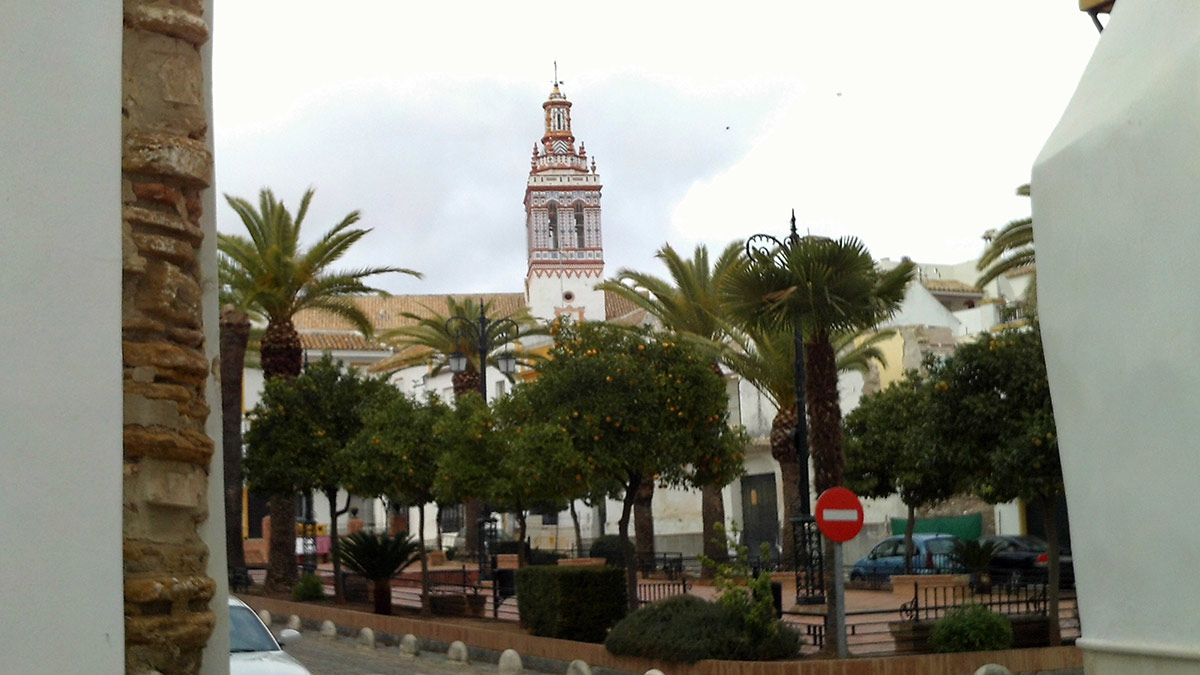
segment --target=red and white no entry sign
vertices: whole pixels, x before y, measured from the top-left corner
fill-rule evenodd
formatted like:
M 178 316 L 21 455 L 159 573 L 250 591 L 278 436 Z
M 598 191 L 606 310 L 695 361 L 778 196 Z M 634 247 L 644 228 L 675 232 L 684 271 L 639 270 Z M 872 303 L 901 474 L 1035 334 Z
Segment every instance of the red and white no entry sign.
M 857 495 L 848 489 L 841 487 L 835 487 L 827 490 L 818 497 L 815 509 L 815 516 L 818 527 L 825 536 L 836 542 L 844 542 L 854 538 L 862 529 L 864 519 L 863 506 Z

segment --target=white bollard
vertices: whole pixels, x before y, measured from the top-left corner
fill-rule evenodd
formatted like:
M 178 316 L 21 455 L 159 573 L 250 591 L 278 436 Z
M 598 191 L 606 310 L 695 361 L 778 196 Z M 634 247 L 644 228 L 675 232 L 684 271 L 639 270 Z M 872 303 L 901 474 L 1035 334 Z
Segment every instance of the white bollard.
M 260 619 L 266 626 L 270 627 L 272 620 L 271 613 L 267 610 L 263 609 L 258 611 L 257 614 Z
M 450 662 L 462 664 L 467 664 L 470 662 L 467 647 L 462 641 L 456 641 L 450 644 L 447 653 L 447 658 Z
M 321 638 L 336 639 L 337 635 L 337 630 L 335 625 L 332 621 L 326 620 L 321 624 L 320 631 Z
M 651 669 L 647 671 L 644 675 L 665 675 L 661 670 L 655 669 Z
M 358 640 L 359 645 L 366 648 L 373 649 L 376 647 L 376 643 L 374 631 L 372 629 L 364 627 L 359 631 Z
M 565 675 L 593 675 L 590 666 L 582 660 L 576 659 L 569 664 Z
M 498 672 L 505 675 L 520 675 L 523 671 L 523 664 L 519 653 L 513 649 L 506 649 L 500 656 L 498 664 Z
M 978 668 L 974 673 L 974 675 L 1013 675 L 1009 669 L 1001 665 L 995 664 L 986 664 Z
M 416 657 L 420 651 L 419 643 L 415 635 L 411 634 L 406 634 L 401 639 L 399 646 L 399 650 L 402 656 L 409 658 Z
M 297 615 L 290 615 L 287 621 L 287 628 L 293 629 L 298 631 L 301 630 L 302 624 L 300 617 Z

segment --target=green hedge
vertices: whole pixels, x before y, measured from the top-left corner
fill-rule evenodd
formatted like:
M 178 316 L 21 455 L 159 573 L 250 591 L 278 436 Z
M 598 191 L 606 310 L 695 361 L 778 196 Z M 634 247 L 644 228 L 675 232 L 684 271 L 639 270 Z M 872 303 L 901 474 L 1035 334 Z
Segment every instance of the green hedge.
M 622 546 L 622 538 L 618 535 L 602 535 L 593 541 L 589 549 L 589 557 L 596 558 L 605 558 L 608 565 L 617 566 L 624 566 L 624 550 Z M 633 543 L 629 541 L 629 546 L 633 548 Z
M 985 651 L 1002 650 L 1011 648 L 1013 641 L 1013 631 L 1011 623 L 1007 617 L 991 611 L 979 604 L 972 603 L 955 608 L 947 612 L 934 626 L 930 640 L 930 645 L 935 652 L 943 653 L 950 652 Z
M 801 635 L 797 630 L 777 620 L 764 635 L 754 636 L 740 616 L 722 605 L 690 595 L 679 595 L 662 600 L 633 612 L 614 627 L 604 644 L 612 654 L 690 663 L 704 659 L 741 660 L 768 660 L 796 658 L 801 646 Z
M 533 635 L 598 643 L 604 641 L 609 629 L 624 617 L 626 612 L 626 596 L 624 570 L 610 567 L 567 567 L 565 566 L 526 566 L 516 572 L 518 607 L 522 623 Z

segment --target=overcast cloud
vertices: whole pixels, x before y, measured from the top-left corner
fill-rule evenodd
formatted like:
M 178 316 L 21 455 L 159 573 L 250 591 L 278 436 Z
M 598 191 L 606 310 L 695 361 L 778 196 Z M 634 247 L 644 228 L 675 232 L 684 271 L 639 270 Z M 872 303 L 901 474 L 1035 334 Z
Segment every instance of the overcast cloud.
M 955 263 L 978 256 L 983 231 L 1028 214 L 1028 200 L 1013 196 L 1070 96 L 1099 35 L 1073 0 L 1017 0 L 999 5 L 968 0 L 929 0 L 920 3 L 856 2 L 743 3 L 706 9 L 698 3 L 437 3 L 247 0 L 219 5 L 215 19 L 213 72 L 218 191 L 252 199 L 266 185 L 293 208 L 306 186 L 318 188 L 306 228 L 315 237 L 353 209 L 362 210 L 362 224 L 373 229 L 345 265 L 397 265 L 423 271 L 423 282 L 397 276 L 380 284 L 395 293 L 521 291 L 526 268 L 522 202 L 532 146 L 543 134 L 541 106 L 551 88 L 554 59 L 572 108 L 572 130 L 595 160 L 602 179 L 606 276 L 624 267 L 662 273 L 652 254 L 665 242 L 687 251 L 700 241 L 716 248 L 758 231 L 783 235 L 793 207 L 801 229 L 833 236 L 861 237 L 877 258 L 908 256 L 923 262 Z M 240 233 L 242 225 L 223 202 L 218 205 L 218 229 Z

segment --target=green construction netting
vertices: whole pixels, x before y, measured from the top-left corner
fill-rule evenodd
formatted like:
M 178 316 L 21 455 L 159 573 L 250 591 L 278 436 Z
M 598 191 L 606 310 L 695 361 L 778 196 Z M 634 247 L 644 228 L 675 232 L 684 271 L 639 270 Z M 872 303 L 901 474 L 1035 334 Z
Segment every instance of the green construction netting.
M 978 539 L 982 533 L 982 514 L 975 513 L 961 516 L 926 518 L 918 518 L 915 522 L 914 533 L 942 533 L 951 534 L 968 541 Z M 893 535 L 900 535 L 904 534 L 908 519 L 902 518 L 891 518 L 891 530 Z

